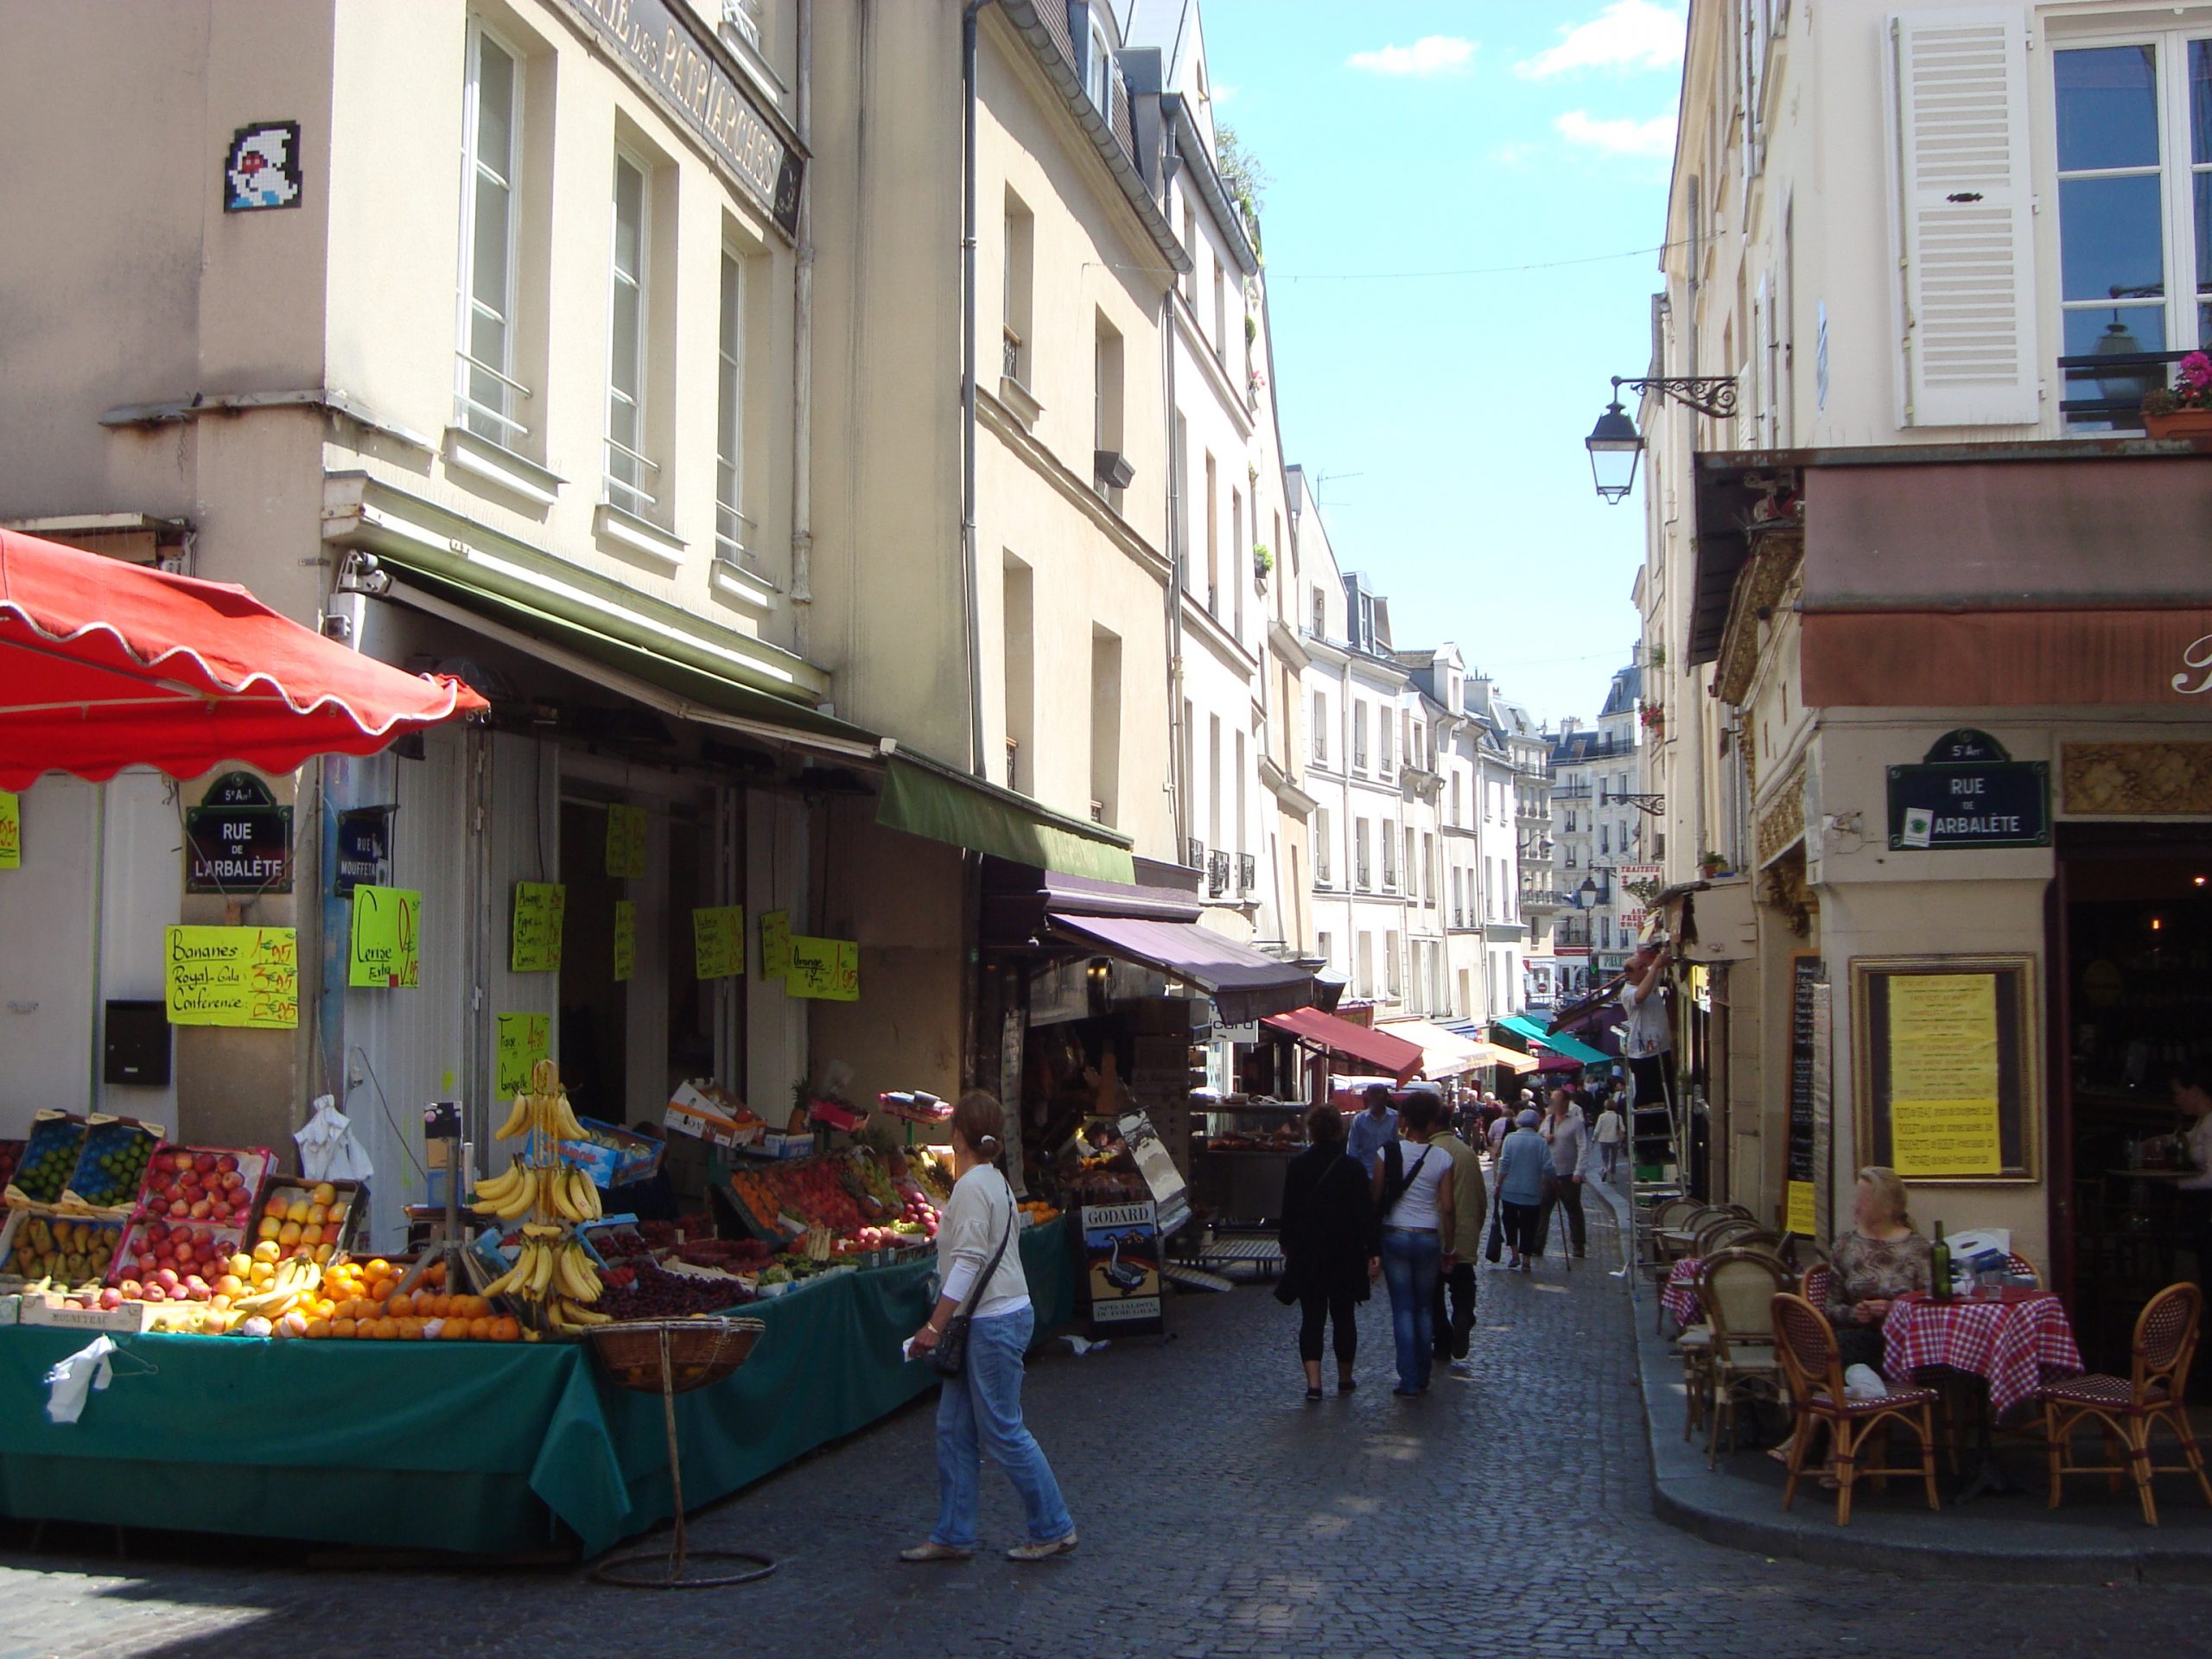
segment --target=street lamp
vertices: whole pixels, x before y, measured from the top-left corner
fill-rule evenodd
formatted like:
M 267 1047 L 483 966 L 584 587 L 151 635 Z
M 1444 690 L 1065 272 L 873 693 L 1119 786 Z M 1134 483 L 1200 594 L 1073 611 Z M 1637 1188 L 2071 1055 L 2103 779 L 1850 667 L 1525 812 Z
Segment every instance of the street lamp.
M 1610 505 L 1617 505 L 1630 493 L 1643 441 L 1618 398 L 1623 386 L 1639 394 L 1652 391 L 1674 398 L 1700 413 L 1716 418 L 1732 418 L 1737 408 L 1737 382 L 1733 377 L 1649 377 L 1632 379 L 1611 377 L 1614 396 L 1586 440 L 1598 494 Z
M 1573 895 L 1573 900 L 1579 909 L 1586 912 L 1596 906 L 1600 895 L 1600 889 L 1591 876 L 1586 878 Z

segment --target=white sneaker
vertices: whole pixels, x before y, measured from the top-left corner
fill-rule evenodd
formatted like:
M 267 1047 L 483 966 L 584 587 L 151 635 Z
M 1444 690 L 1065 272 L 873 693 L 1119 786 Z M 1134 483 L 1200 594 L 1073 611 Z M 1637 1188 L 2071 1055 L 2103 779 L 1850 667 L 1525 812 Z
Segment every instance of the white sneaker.
M 1472 1361 L 1462 1359 L 1452 1362 L 1449 1367 L 1449 1374 L 1455 1378 L 1465 1381 L 1472 1381 L 1476 1374 Z

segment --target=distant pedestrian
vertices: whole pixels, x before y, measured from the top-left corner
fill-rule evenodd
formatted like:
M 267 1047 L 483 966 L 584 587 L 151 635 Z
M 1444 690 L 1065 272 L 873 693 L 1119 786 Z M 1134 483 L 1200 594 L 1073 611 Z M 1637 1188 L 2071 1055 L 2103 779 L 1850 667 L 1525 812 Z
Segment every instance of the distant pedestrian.
M 1528 1273 L 1531 1256 L 1536 1252 L 1546 1185 L 1552 1168 L 1551 1149 L 1537 1128 L 1540 1116 L 1533 1108 L 1521 1111 L 1513 1130 L 1505 1135 L 1497 1157 L 1498 1193 L 1506 1243 L 1512 1253 L 1506 1269 Z
M 1391 1302 L 1398 1382 L 1393 1393 L 1406 1397 L 1425 1393 L 1429 1386 L 1433 1355 L 1433 1303 L 1438 1278 L 1456 1259 L 1445 1243 L 1455 1237 L 1453 1163 L 1448 1154 L 1429 1143 L 1438 1123 L 1439 1105 L 1433 1096 L 1417 1092 L 1406 1101 L 1398 1116 L 1401 1140 L 1384 1148 L 1371 1179 L 1382 1230 L 1382 1262 Z
M 1617 1096 L 1609 1096 L 1593 1127 L 1593 1139 L 1599 1150 L 1603 1177 L 1609 1187 L 1615 1182 L 1621 1146 L 1624 1133 L 1624 1121 L 1618 1107 Z
M 927 1541 L 900 1551 L 900 1560 L 918 1564 L 971 1559 L 977 1543 L 980 1471 L 984 1453 L 1003 1470 L 1024 1502 L 1029 1540 L 1006 1551 L 1010 1560 L 1033 1561 L 1067 1553 L 1077 1547 L 1077 1530 L 1045 1454 L 1021 1420 L 1020 1389 L 1034 1315 L 1015 1238 L 1020 1225 L 1012 1186 L 995 1165 L 1007 1116 L 999 1100 L 982 1090 L 969 1090 L 957 1103 L 950 1125 L 956 1182 L 940 1220 L 937 1249 L 941 1289 L 938 1302 L 909 1344 L 918 1358 L 937 1347 L 954 1317 L 969 1313 L 964 1369 L 943 1381 L 936 1420 L 939 1511 Z
M 1397 1139 L 1398 1115 L 1392 1106 L 1392 1091 L 1387 1084 L 1376 1084 L 1367 1086 L 1363 1109 L 1354 1116 L 1348 1130 L 1346 1153 L 1371 1175 L 1380 1152 Z
M 1550 1109 L 1539 1128 L 1552 1154 L 1552 1179 L 1548 1189 L 1539 1232 L 1539 1254 L 1547 1243 L 1552 1212 L 1562 1208 L 1567 1213 L 1571 1240 L 1562 1240 L 1578 1260 L 1586 1255 L 1586 1224 L 1582 1201 L 1582 1188 L 1593 1160 L 1594 1148 L 1581 1108 L 1574 1100 L 1575 1090 L 1564 1085 L 1554 1089 Z
M 1447 1131 L 1432 1135 L 1429 1146 L 1452 1159 L 1453 1224 L 1451 1235 L 1443 1240 L 1446 1255 L 1456 1259 L 1440 1274 L 1431 1308 L 1435 1360 L 1450 1363 L 1454 1376 L 1471 1376 L 1470 1343 L 1475 1324 L 1478 1286 L 1475 1265 L 1488 1215 L 1488 1197 L 1478 1157 L 1464 1141 Z
M 1306 1399 L 1320 1400 L 1324 1323 L 1332 1325 L 1339 1394 L 1353 1391 L 1357 1344 L 1356 1304 L 1367 1300 L 1379 1249 L 1370 1178 L 1345 1152 L 1344 1117 L 1332 1103 L 1311 1107 L 1306 1119 L 1310 1145 L 1289 1161 L 1286 1171 L 1278 1237 L 1284 1255 L 1284 1271 L 1276 1291 L 1278 1299 L 1301 1309 L 1298 1350 L 1306 1379 Z

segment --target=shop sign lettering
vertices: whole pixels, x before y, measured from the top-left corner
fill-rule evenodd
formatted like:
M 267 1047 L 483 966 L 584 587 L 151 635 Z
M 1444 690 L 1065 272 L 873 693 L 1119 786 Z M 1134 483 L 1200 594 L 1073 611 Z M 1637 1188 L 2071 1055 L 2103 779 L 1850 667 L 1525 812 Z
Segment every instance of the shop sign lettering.
M 247 772 L 232 772 L 218 779 L 198 806 L 187 809 L 188 893 L 233 894 L 288 893 L 293 887 L 292 809 L 276 804 L 265 783 Z
M 788 995 L 798 998 L 856 1002 L 860 994 L 859 947 L 856 942 L 794 936 L 790 939 L 790 959 L 784 982 Z
M 2194 684 L 2190 683 L 2191 674 L 2186 671 L 2174 676 L 2171 683 L 2173 690 L 2183 696 L 2202 695 L 2212 690 L 2212 635 L 2205 635 L 2192 642 L 2182 653 L 2185 670 L 2197 671 L 2202 677 Z
M 1997 758 L 1888 767 L 1888 845 L 1891 850 L 1932 850 L 2047 846 L 2050 840 L 2048 763 L 2005 760 L 1998 748 Z
M 298 1025 L 297 933 L 290 928 L 173 926 L 165 929 L 164 987 L 168 1020 L 174 1025 L 277 1029 L 295 1029 Z
M 390 823 L 394 806 L 382 805 L 341 811 L 338 817 L 333 891 L 334 897 L 350 897 L 359 886 L 385 884 L 389 880 L 391 849 Z
M 353 988 L 414 988 L 419 987 L 421 893 L 416 891 L 365 885 L 353 889 L 348 985 Z
M 550 1058 L 551 1021 L 548 1014 L 503 1013 L 496 1015 L 496 1096 L 505 1100 L 528 1090 L 531 1071 L 536 1060 Z

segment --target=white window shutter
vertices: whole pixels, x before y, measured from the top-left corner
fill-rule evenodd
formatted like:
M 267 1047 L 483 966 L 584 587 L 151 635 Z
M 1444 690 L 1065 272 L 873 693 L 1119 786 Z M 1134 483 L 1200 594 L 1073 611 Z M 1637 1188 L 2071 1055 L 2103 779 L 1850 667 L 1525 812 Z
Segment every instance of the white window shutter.
M 1895 145 L 1891 236 L 1898 275 L 1900 424 L 1916 427 L 2035 424 L 2039 419 L 2031 168 L 2027 128 L 2026 18 L 2022 10 L 1999 6 L 1895 14 L 1889 20 L 1892 72 L 1887 87 Z

